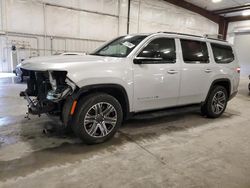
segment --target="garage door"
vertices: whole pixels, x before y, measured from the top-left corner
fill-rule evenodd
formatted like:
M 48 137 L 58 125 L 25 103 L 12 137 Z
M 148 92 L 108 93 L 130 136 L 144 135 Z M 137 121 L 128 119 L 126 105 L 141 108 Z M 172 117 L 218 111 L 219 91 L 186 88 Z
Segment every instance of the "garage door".
M 238 55 L 239 62 L 241 67 L 241 72 L 243 76 L 248 75 L 250 75 L 250 33 L 245 33 L 243 34 L 236 34 L 235 39 L 235 43 L 236 51 Z

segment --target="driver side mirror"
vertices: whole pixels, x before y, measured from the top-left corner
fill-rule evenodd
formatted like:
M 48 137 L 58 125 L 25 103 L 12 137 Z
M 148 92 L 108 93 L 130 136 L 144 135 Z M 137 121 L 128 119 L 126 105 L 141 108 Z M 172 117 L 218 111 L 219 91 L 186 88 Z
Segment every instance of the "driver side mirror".
M 157 57 L 157 51 L 151 50 L 144 50 L 141 52 L 140 53 L 138 56 L 139 57 L 150 58 Z
M 158 62 L 163 60 L 164 59 L 160 56 L 160 52 L 157 50 L 159 49 L 158 44 L 150 43 L 147 47 L 143 49 L 133 61 L 134 61 L 134 64 L 152 64 L 154 62 L 158 61 Z
M 150 58 L 146 57 L 136 57 L 136 59 L 135 57 L 133 61 L 135 65 L 136 64 L 152 64 L 152 62 L 158 62 L 163 60 L 163 58 L 159 58 L 149 57 Z
M 161 58 L 156 57 L 158 56 L 158 52 L 154 50 L 144 50 L 133 60 L 134 64 L 146 64 L 153 61 L 160 61 L 163 59 Z

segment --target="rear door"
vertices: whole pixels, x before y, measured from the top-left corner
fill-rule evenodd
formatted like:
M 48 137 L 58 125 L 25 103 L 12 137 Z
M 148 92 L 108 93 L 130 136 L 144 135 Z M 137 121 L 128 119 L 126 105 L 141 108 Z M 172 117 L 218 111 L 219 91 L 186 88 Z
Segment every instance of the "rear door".
M 207 94 L 208 88 L 210 87 L 213 69 L 211 65 L 208 50 L 208 43 L 202 41 L 186 39 L 180 39 L 180 44 L 182 53 L 182 57 L 181 62 L 182 60 L 181 74 L 180 97 L 178 103 L 180 105 L 199 103 L 202 102 Z

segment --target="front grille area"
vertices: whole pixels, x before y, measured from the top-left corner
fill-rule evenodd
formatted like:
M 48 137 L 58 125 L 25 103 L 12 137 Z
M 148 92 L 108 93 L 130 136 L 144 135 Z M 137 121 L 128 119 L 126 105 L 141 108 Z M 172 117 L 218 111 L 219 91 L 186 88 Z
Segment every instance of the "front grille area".
M 29 96 L 36 96 L 38 100 L 45 100 L 47 95 L 48 91 L 51 90 L 51 85 L 49 79 L 49 75 L 47 71 L 45 72 L 41 72 L 29 71 L 29 78 L 27 82 L 27 89 L 26 91 Z
M 53 91 L 55 92 L 60 91 L 62 87 L 68 87 L 67 83 L 65 81 L 67 72 L 63 71 L 55 71 L 51 73 L 47 71 L 28 71 L 29 78 L 27 81 L 27 89 L 19 95 L 23 97 L 28 101 L 29 113 L 33 114 L 37 114 L 39 115 L 43 113 L 56 113 L 60 112 L 62 103 L 63 103 L 63 98 L 59 101 L 54 102 L 56 101 L 50 100 L 48 98 L 48 94 L 49 94 Z M 52 76 L 55 81 L 55 85 L 53 86 L 56 88 L 53 88 L 51 83 L 50 76 Z

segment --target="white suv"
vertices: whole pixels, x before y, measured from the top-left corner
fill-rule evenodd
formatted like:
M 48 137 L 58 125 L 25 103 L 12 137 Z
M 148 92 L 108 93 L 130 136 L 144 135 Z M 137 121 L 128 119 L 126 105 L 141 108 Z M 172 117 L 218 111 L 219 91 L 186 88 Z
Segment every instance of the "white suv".
M 211 118 L 217 118 L 224 112 L 228 101 L 236 95 L 238 90 L 240 68 L 234 51 L 231 45 L 224 41 L 197 36 L 173 33 L 159 32 L 161 33 L 130 35 L 119 37 L 105 44 L 90 55 L 80 56 L 58 56 L 34 58 L 22 62 L 21 68 L 29 71 L 30 77 L 27 90 L 19 94 L 29 101 L 29 113 L 38 115 L 45 113 L 59 115 L 64 123 L 65 128 L 69 128 L 84 141 L 91 144 L 103 142 L 112 137 L 124 120 L 136 113 L 176 107 L 184 107 L 190 105 L 200 105 L 202 113 Z

